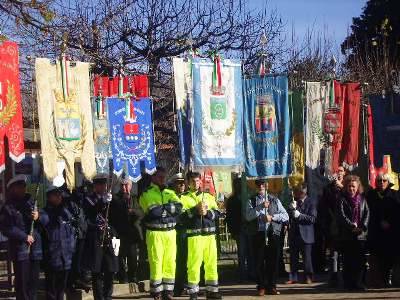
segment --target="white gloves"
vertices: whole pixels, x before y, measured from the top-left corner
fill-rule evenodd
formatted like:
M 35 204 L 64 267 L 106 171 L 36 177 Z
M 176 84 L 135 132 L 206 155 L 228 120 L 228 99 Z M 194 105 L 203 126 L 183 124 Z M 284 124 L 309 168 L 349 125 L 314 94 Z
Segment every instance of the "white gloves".
M 111 243 L 112 241 L 112 247 L 114 251 L 115 256 L 118 256 L 119 252 L 120 244 L 120 239 L 118 239 L 114 237 L 113 236 Z
M 106 202 L 111 202 L 112 200 L 112 194 L 111 193 L 107 193 L 105 197 Z
M 295 210 L 297 206 L 297 202 L 296 201 L 292 201 L 289 205 L 289 207 Z
M 294 213 L 294 217 L 297 218 L 299 217 L 301 213 L 297 210 L 295 210 Z

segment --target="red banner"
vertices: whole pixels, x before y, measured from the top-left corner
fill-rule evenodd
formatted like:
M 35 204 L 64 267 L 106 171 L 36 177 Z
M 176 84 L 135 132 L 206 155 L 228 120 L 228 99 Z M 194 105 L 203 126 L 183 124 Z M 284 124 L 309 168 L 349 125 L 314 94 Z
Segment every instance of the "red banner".
M 139 98 L 149 96 L 149 92 L 148 79 L 147 75 L 135 75 L 133 76 L 126 76 L 121 79 L 119 76 L 113 77 L 96 76 L 94 80 L 94 95 L 99 97 L 100 93 L 104 97 L 114 97 L 119 95 L 119 91 L 120 81 L 122 79 L 122 94 L 126 94 L 129 93 L 134 95 Z
M 19 162 L 24 159 L 25 155 L 24 146 L 24 139 L 22 117 L 21 100 L 19 74 L 19 64 L 18 45 L 14 42 L 6 41 L 0 44 L 0 172 L 5 169 L 5 158 L 4 141 L 5 135 L 8 139 L 9 155 L 15 162 Z

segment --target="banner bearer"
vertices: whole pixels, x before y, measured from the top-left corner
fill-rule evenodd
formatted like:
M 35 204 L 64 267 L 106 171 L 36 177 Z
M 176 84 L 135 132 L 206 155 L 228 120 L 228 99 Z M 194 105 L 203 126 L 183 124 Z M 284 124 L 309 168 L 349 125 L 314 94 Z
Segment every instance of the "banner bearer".
M 205 277 L 205 281 L 207 292 L 207 299 L 220 299 L 222 298 L 218 290 L 217 253 L 217 248 L 215 235 L 216 231 L 217 222 L 219 214 L 218 207 L 214 197 L 210 194 L 205 192 L 201 192 L 200 187 L 201 180 L 199 173 L 188 173 L 189 186 L 190 190 L 181 197 L 184 207 L 186 220 L 188 243 L 188 260 L 187 265 L 188 287 L 188 292 L 191 299 L 197 299 L 199 290 L 200 272 L 200 267 L 204 262 Z
M 150 291 L 154 299 L 172 299 L 172 293 L 174 288 L 176 261 L 176 233 L 175 228 L 176 222 L 176 218 L 180 213 L 183 206 L 173 190 L 164 189 L 165 181 L 165 170 L 159 167 L 151 179 L 151 183 L 147 190 L 140 196 L 139 203 L 145 214 L 144 222 L 146 229 L 146 240 L 150 270 Z

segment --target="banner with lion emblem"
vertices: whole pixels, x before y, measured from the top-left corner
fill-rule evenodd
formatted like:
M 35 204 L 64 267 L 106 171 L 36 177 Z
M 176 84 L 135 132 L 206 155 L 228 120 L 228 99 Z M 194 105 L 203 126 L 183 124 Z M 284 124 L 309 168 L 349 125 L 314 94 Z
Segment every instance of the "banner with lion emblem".
M 244 142 L 246 161 L 246 175 L 250 177 L 279 177 L 286 176 L 291 173 L 290 133 L 290 125 L 288 95 L 288 81 L 287 76 L 254 76 L 253 78 L 244 80 L 245 110 L 245 127 Z
M 4 144 L 5 135 L 8 139 L 9 157 L 18 163 L 25 158 L 24 142 L 24 138 L 22 120 L 21 95 L 20 92 L 19 69 L 19 60 L 18 45 L 14 42 L 6 41 L 2 43 L 0 41 L 0 172 L 4 171 L 5 167 L 5 160 L 6 156 Z

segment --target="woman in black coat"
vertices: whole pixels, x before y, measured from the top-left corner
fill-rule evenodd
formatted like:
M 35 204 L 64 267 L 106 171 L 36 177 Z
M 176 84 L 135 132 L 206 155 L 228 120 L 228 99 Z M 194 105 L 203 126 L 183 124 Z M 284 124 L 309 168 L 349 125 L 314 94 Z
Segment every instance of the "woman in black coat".
M 364 289 L 364 280 L 366 268 L 365 251 L 365 245 L 367 234 L 367 229 L 369 218 L 369 210 L 368 205 L 363 195 L 362 185 L 359 176 L 349 175 L 344 178 L 344 192 L 339 202 L 338 213 L 339 235 L 342 244 L 343 256 L 343 279 L 345 288 L 350 289 Z

